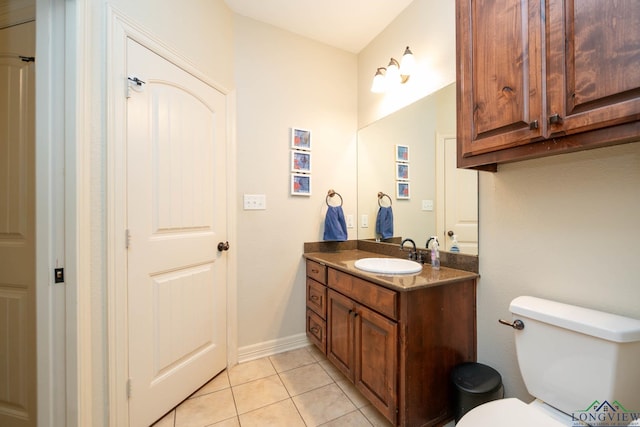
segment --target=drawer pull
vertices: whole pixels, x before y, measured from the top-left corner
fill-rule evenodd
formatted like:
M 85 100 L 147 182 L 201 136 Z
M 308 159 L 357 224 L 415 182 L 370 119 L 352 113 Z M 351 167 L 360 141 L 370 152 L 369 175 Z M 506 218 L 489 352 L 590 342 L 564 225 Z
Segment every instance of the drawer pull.
M 310 331 L 315 334 L 318 334 L 320 330 L 320 328 L 316 326 L 310 328 Z
M 311 295 L 310 298 L 313 301 L 318 301 L 319 299 L 318 295 Z
M 313 273 L 319 273 L 319 270 L 312 268 L 311 271 Z

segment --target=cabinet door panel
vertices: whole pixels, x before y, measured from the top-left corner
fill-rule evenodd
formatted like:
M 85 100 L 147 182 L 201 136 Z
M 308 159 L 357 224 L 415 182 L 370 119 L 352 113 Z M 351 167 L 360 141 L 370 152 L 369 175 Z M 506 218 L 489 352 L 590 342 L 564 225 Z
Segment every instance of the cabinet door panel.
M 354 375 L 354 321 L 356 306 L 354 302 L 348 298 L 332 290 L 328 290 L 327 336 L 327 356 L 329 360 L 349 378 L 353 381 Z
M 604 1 L 594 0 L 549 0 L 548 5 L 548 36 L 549 42 L 548 61 L 548 116 L 559 114 L 562 120 L 550 126 L 550 131 L 555 134 L 561 133 L 570 134 L 637 120 L 640 112 L 640 34 L 637 27 L 640 22 L 640 11 L 637 0 Z
M 393 423 L 395 423 L 397 403 L 397 323 L 390 320 L 364 307 L 359 306 L 355 333 L 356 337 L 355 348 L 356 353 L 355 383 L 357 388 L 372 402 L 375 407 Z
M 542 33 L 539 7 L 534 0 L 459 0 L 458 5 L 458 18 L 461 22 L 458 27 L 458 79 L 459 85 L 458 104 L 465 121 L 459 123 L 459 140 L 462 144 L 462 157 L 469 156 L 527 143 L 543 134 L 543 124 L 540 120 L 542 109 L 542 77 L 540 71 L 542 56 Z

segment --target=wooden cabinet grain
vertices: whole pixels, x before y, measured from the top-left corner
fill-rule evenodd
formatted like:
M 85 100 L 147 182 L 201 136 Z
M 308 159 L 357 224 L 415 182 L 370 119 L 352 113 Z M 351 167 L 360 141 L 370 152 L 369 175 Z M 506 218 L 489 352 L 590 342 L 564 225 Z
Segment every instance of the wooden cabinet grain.
M 441 425 L 452 418 L 450 371 L 458 363 L 476 360 L 476 340 L 475 279 L 404 291 L 393 290 L 328 266 L 326 273 L 326 356 L 386 418 L 398 426 L 424 426 Z
M 640 33 L 636 30 L 640 18 L 640 4 L 635 0 L 604 2 L 597 0 L 456 0 L 457 40 L 458 166 L 493 169 L 497 163 L 513 161 L 637 140 L 640 136 Z

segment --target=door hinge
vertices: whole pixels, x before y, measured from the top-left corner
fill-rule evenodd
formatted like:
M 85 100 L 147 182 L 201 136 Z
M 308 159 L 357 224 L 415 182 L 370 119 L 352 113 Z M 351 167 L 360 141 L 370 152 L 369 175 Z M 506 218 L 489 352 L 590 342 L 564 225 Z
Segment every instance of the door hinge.
M 127 380 L 126 387 L 126 394 L 127 398 L 130 398 L 132 394 L 132 382 L 130 378 Z
M 126 229 L 125 232 L 125 248 L 127 248 L 128 249 L 130 245 L 130 233 L 129 229 Z

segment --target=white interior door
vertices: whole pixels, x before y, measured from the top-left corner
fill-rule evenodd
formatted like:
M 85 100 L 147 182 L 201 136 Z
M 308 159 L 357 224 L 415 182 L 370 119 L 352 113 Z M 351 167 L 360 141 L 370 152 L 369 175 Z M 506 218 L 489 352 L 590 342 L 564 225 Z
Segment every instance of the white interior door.
M 129 400 L 130 426 L 147 426 L 159 418 L 226 367 L 226 258 L 216 245 L 226 237 L 226 99 L 223 94 L 133 40 L 129 40 L 127 47 L 128 78 L 141 80 L 138 84 L 131 82 L 127 107 L 127 217 L 129 238 L 128 251 L 128 301 L 130 393 Z
M 448 251 L 451 246 L 453 239 L 448 235 L 450 231 L 456 235 L 461 253 L 477 255 L 478 251 L 478 171 L 457 168 L 456 138 L 452 136 L 445 136 L 439 135 L 437 139 L 438 183 L 438 206 L 437 225 L 438 235 L 442 248 Z
M 19 57 L 33 57 L 35 53 L 35 21 L 0 29 L 0 427 L 36 426 L 36 332 L 35 287 L 35 118 L 34 62 Z

